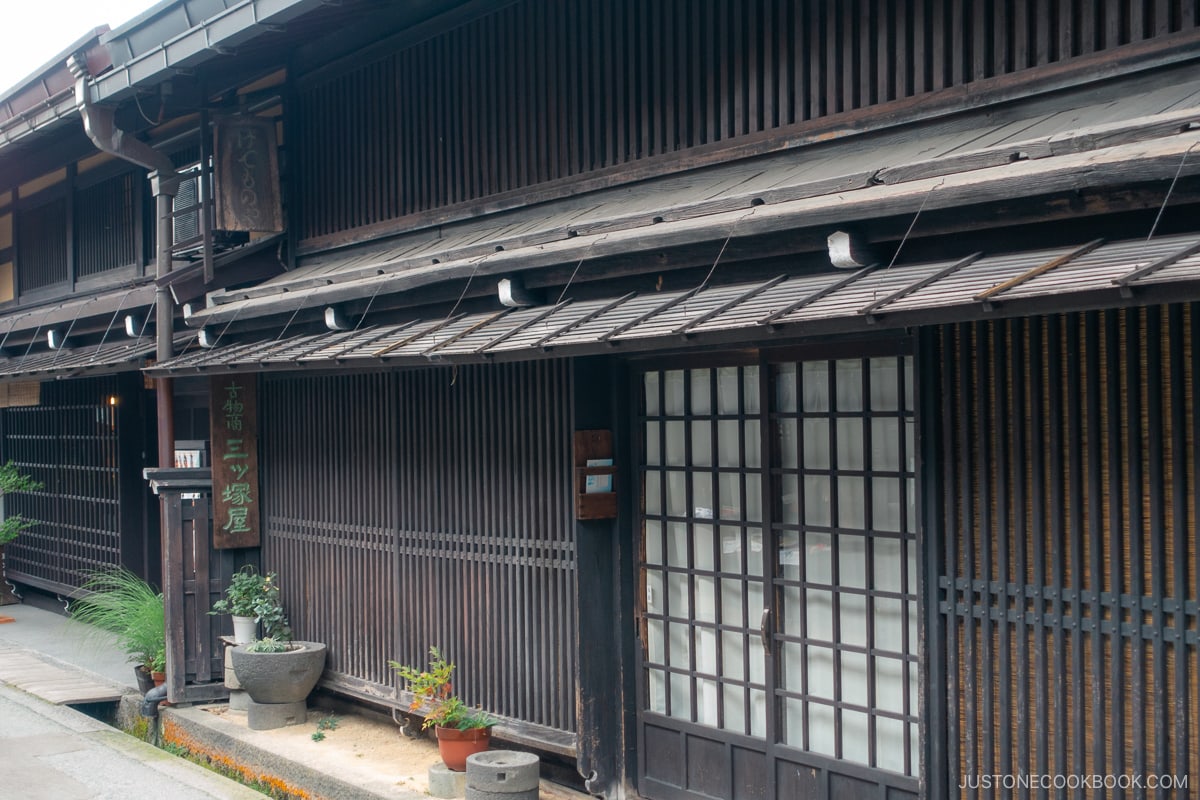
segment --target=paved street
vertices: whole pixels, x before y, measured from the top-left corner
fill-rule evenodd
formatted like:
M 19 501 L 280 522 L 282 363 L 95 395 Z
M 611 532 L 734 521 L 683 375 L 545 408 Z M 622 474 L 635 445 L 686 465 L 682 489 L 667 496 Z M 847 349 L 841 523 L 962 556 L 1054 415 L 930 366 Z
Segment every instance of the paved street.
M 0 797 L 4 800 L 120 800 L 132 797 L 168 797 L 172 800 L 254 800 L 262 800 L 262 795 L 120 732 L 67 707 L 55 706 L 4 684 L 0 686 Z

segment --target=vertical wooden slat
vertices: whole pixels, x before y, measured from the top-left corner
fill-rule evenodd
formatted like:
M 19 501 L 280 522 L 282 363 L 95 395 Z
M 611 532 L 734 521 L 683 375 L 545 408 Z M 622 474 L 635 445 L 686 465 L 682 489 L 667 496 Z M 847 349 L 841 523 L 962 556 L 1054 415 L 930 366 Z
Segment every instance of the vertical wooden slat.
M 1163 598 L 1168 569 L 1164 552 L 1166 541 L 1166 512 L 1165 501 L 1163 396 L 1158 388 L 1153 392 L 1147 392 L 1146 411 L 1148 513 L 1150 595 L 1154 598 Z M 1151 667 L 1150 671 L 1154 695 L 1163 699 L 1171 689 L 1167 685 L 1167 651 L 1163 640 L 1164 616 L 1161 602 L 1154 602 L 1148 616 L 1155 633 L 1150 649 Z M 1156 387 L 1164 387 L 1161 308 L 1151 307 L 1146 310 L 1145 358 L 1146 366 L 1146 380 Z M 1152 720 L 1154 744 L 1152 769 L 1159 775 L 1168 773 L 1169 704 L 1162 701 L 1153 703 Z
M 1109 510 L 1107 522 L 1109 533 L 1110 574 L 1114 581 L 1114 593 L 1118 598 L 1126 588 L 1123 576 L 1125 571 L 1123 524 L 1124 515 L 1123 484 L 1125 450 L 1121 437 L 1121 422 L 1123 409 L 1121 377 L 1125 370 L 1119 355 L 1121 348 L 1119 311 L 1105 317 L 1105 351 L 1109 368 L 1105 399 L 1106 419 L 1105 432 L 1107 461 L 1109 465 L 1109 477 L 1107 491 Z M 1121 629 L 1124 615 L 1119 605 L 1113 611 L 1114 628 L 1111 637 L 1110 665 L 1112 698 L 1110 715 L 1112 732 L 1112 771 L 1126 768 L 1123 732 L 1127 724 L 1125 716 L 1124 636 Z
M 1010 505 L 1008 500 L 1012 495 L 1010 440 L 1004 425 L 992 424 L 991 435 L 995 443 L 996 519 L 993 527 L 997 561 L 994 577 L 988 579 L 996 581 L 1008 606 L 1009 586 L 1021 583 L 1013 579 L 1010 559 L 1011 533 Z M 998 745 L 999 758 L 994 768 L 1001 774 L 1013 774 L 1012 751 L 1013 731 L 1020 730 L 1013 719 L 1012 688 L 1012 665 L 1010 657 L 1012 626 L 1006 618 L 1001 618 L 998 625 L 997 648 L 993 657 L 998 663 L 998 692 L 995 698 L 997 717 L 993 724 L 999 730 Z M 1011 324 L 993 326 L 992 411 L 994 420 L 1012 420 L 1009 378 Z
M 1136 605 L 1127 612 L 1134 631 L 1140 630 L 1145 615 L 1140 600 L 1145 595 L 1144 525 L 1142 494 L 1145 479 L 1143 441 L 1142 363 L 1139 355 L 1142 342 L 1142 319 L 1140 310 L 1132 309 L 1125 312 L 1125 358 L 1127 366 L 1125 396 L 1128 412 L 1127 452 L 1128 474 L 1127 487 L 1128 550 L 1131 562 L 1127 565 L 1129 580 L 1129 595 Z M 1131 706 L 1134 711 L 1131 730 L 1133 742 L 1145 742 L 1148 733 L 1146 723 L 1146 691 L 1145 647 L 1140 635 L 1132 635 L 1130 656 Z M 1145 748 L 1139 746 L 1134 749 L 1131 767 L 1139 773 L 1144 773 L 1147 765 Z
M 1170 439 L 1170 541 L 1172 553 L 1168 559 L 1170 574 L 1163 577 L 1170 580 L 1171 594 L 1182 607 L 1189 596 L 1187 581 L 1187 568 L 1189 557 L 1187 535 L 1188 526 L 1187 423 L 1187 374 L 1185 370 L 1185 348 L 1187 344 L 1185 325 L 1185 307 L 1173 304 L 1168 310 L 1166 331 L 1168 339 L 1167 370 L 1170 389 L 1168 404 Z M 1174 641 L 1171 648 L 1175 667 L 1174 685 L 1162 688 L 1172 694 L 1171 713 L 1173 724 L 1171 730 L 1163 732 L 1165 742 L 1169 740 L 1174 744 L 1171 767 L 1178 774 L 1188 771 L 1189 661 L 1186 640 L 1187 618 L 1181 606 L 1173 614 Z
M 1106 671 L 1112 669 L 1106 656 L 1102 631 L 1103 610 L 1101 602 L 1102 590 L 1108 585 L 1108 576 L 1103 566 L 1104 496 L 1103 468 L 1104 454 L 1101 412 L 1103 378 L 1101 374 L 1102 323 L 1099 312 L 1088 312 L 1084 318 L 1083 340 L 1086 344 L 1084 376 L 1086 431 L 1086 456 L 1088 570 L 1091 580 L 1091 599 L 1089 613 L 1093 627 L 1089 637 L 1091 645 L 1091 687 L 1090 708 L 1091 732 L 1090 768 L 1094 774 L 1106 774 L 1106 732 L 1109 728 L 1107 715 Z
M 1084 496 L 1083 461 L 1085 441 L 1083 437 L 1082 360 L 1078 355 L 1085 352 L 1080 336 L 1082 320 L 1073 314 L 1065 318 L 1066 403 L 1064 411 L 1066 416 L 1067 488 L 1067 523 L 1064 530 L 1067 565 L 1070 578 L 1063 584 L 1072 588 L 1069 612 L 1074 622 L 1070 628 L 1070 667 L 1072 678 L 1070 686 L 1069 712 L 1071 743 L 1069 769 L 1076 774 L 1084 774 L 1087 737 L 1084 691 L 1085 685 L 1083 621 L 1084 617 L 1083 591 L 1091 586 L 1095 577 L 1084 571 L 1084 544 L 1086 537 L 1084 526 Z
M 975 325 L 973 355 L 976 361 L 975 370 L 980 379 L 974 394 L 975 435 L 973 439 L 977 485 L 977 505 L 970 524 L 975 535 L 971 537 L 975 552 L 969 563 L 978 569 L 977 578 L 981 586 L 991 586 L 996 579 L 993 572 L 993 548 L 996 537 L 993 516 L 993 442 L 994 428 L 990 393 L 994 387 L 991 332 L 992 325 L 981 322 Z M 995 695 L 991 670 L 986 667 L 971 676 L 979 694 L 978 724 L 981 732 L 995 731 Z M 984 615 L 979 625 L 980 647 L 974 659 L 981 665 L 991 665 L 995 657 L 993 649 L 993 621 L 990 615 Z M 978 765 L 981 774 L 995 774 L 994 737 L 983 734 L 979 742 L 980 758 Z

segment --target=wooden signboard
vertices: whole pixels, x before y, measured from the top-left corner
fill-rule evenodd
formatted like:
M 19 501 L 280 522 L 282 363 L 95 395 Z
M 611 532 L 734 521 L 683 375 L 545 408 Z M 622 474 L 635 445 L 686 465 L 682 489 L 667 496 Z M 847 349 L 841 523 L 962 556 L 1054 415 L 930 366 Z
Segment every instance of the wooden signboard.
M 213 546 L 218 549 L 255 547 L 260 545 L 260 531 L 256 383 L 254 375 L 230 375 L 211 378 L 210 405 L 213 506 Z
M 220 230 L 274 232 L 283 231 L 275 125 L 273 121 L 256 117 L 228 117 L 214 121 L 214 137 L 216 228 Z

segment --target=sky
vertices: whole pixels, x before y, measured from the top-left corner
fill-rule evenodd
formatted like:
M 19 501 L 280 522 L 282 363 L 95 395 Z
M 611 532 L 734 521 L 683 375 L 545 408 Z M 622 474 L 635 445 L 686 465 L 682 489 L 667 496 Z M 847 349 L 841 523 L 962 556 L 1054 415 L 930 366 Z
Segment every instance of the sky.
M 4 93 L 90 31 L 105 24 L 114 29 L 155 4 L 158 0 L 0 0 L 0 95 Z

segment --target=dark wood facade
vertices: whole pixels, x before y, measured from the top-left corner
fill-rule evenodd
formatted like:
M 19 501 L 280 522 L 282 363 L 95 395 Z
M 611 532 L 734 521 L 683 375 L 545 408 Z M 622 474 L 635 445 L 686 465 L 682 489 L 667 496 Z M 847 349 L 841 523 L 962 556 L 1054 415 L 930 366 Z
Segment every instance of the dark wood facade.
M 577 193 L 581 188 L 623 181 L 879 126 L 980 102 L 983 98 L 1006 99 L 1127 59 L 1196 43 L 1197 9 L 1192 0 L 1137 4 L 1118 0 L 1087 4 L 1034 0 L 996 0 L 852 3 L 805 0 L 642 2 L 519 0 L 443 30 L 430 26 L 385 41 L 355 57 L 298 77 L 292 121 L 299 172 L 293 197 L 295 233 L 304 248 L 315 249 L 439 219 Z
M 1125 105 L 1120 78 L 1147 75 L 1167 84 L 1200 59 L 1199 5 L 1193 0 L 968 0 L 613 2 L 594 0 L 446 3 L 421 24 L 369 27 L 386 12 L 351 0 L 195 78 L 227 113 L 254 107 L 280 122 L 287 239 L 271 257 L 302 277 L 227 294 L 280 302 L 239 321 L 239 308 L 205 331 L 227 349 L 201 370 L 259 373 L 262 546 L 203 559 L 204 508 L 170 506 L 181 535 L 167 541 L 176 691 L 219 677 L 211 621 L 200 615 L 236 561 L 279 572 L 296 634 L 331 645 L 325 689 L 388 708 L 408 705 L 386 661 L 420 664 L 434 644 L 458 664 L 460 694 L 502 718 L 501 735 L 572 760 L 592 791 L 614 799 L 1007 797 L 971 782 L 985 775 L 1200 775 L 1196 457 L 1199 311 L 1163 297 L 1200 298 L 1200 274 L 1156 286 L 1079 279 L 1100 237 L 1120 230 L 1125 253 L 1165 220 L 1161 235 L 1194 233 L 1200 194 L 1187 140 L 1200 120 L 1186 98 L 1073 127 L 1052 107 L 1067 89 L 1092 96 L 1090 108 Z M 13 222 L 18 301 L 139 270 L 154 242 L 139 177 L 115 169 L 87 180 L 72 166 L 63 186 L 15 198 Z M 616 515 L 575 514 L 574 432 L 611 432 Z M 835 197 L 875 190 L 854 217 L 876 248 L 870 282 L 829 268 L 824 238 L 843 222 Z M 954 188 L 961 203 L 924 210 L 941 183 L 1030 160 L 1027 133 L 1041 157 L 1079 158 L 1078 179 L 1045 190 L 1035 173 Z M 504 235 L 526 250 L 533 305 L 502 317 L 487 263 Z M 654 178 L 690 210 L 674 218 L 645 197 L 580 233 L 572 215 Z M 771 172 L 806 169 L 810 151 L 845 140 L 846 169 L 807 186 Z M 795 212 L 796 230 L 752 226 L 751 215 L 804 199 L 825 200 L 819 224 Z M 1177 146 L 1143 176 L 1121 145 L 1152 147 L 1159 136 Z M 1197 250 L 1173 239 L 1161 264 L 1130 260 L 1125 276 L 1187 263 Z M 589 233 L 611 247 L 598 266 L 589 247 L 553 261 L 556 246 Z M 947 133 L 944 162 L 922 161 L 904 146 Z M 948 310 L 928 299 L 956 280 L 975 287 Z M 229 90 L 235 66 L 269 79 L 265 90 Z M 630 328 L 660 322 L 653 346 L 625 346 Z M 1029 256 L 1036 264 L 989 285 L 988 271 Z M 735 306 L 746 316 L 697 344 L 714 319 Z M 87 560 L 112 559 L 112 535 L 97 533 Z M 328 306 L 306 293 L 337 282 L 350 287 Z M 723 195 L 723 182 L 762 185 L 759 195 Z M 321 24 L 344 12 L 349 28 L 323 38 Z M 684 232 L 645 243 L 664 220 Z M 203 418 L 203 389 L 184 416 Z M 1039 117 L 1003 116 L 1036 103 Z M 729 161 L 745 173 L 704 172 Z M 449 251 L 456 270 L 435 274 Z
M 926 425 L 942 442 L 942 455 L 932 475 L 943 498 L 928 541 L 929 563 L 939 565 L 930 580 L 931 650 L 946 689 L 931 696 L 930 720 L 945 720 L 945 757 L 938 761 L 952 789 L 971 776 L 1020 774 L 1196 776 L 1200 767 L 1200 656 L 1196 638 L 1197 562 L 1196 514 L 1197 307 L 1172 305 L 954 326 L 931 332 L 931 386 L 937 386 L 942 426 Z
M 574 710 L 576 569 L 570 481 L 571 377 L 566 362 L 545 362 L 490 368 L 441 369 L 351 377 L 265 379 L 262 393 L 263 567 L 280 573 L 293 626 L 307 637 L 332 643 L 326 683 L 336 689 L 406 709 L 387 661 L 424 665 L 430 645 L 437 646 L 459 666 L 456 688 L 466 702 L 507 718 L 505 728 L 557 750 L 570 750 L 576 723 Z
M 145 462 L 142 442 L 153 440 L 153 417 L 140 374 L 122 375 L 43 384 L 38 405 L 6 408 L 1 412 L 2 438 L 1 456 L 44 485 L 42 492 L 6 496 L 5 513 L 19 513 L 36 523 L 6 548 L 6 572 L 9 580 L 66 595 L 84 583 L 91 572 L 121 565 L 158 584 L 161 568 L 157 509 L 140 478 Z

